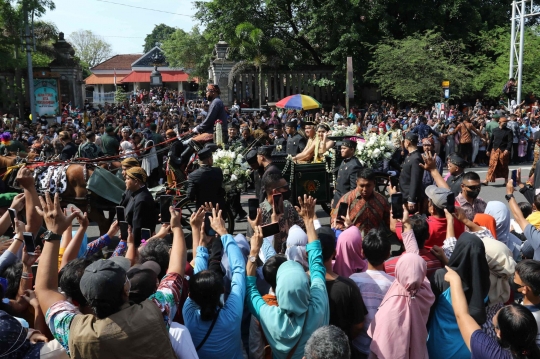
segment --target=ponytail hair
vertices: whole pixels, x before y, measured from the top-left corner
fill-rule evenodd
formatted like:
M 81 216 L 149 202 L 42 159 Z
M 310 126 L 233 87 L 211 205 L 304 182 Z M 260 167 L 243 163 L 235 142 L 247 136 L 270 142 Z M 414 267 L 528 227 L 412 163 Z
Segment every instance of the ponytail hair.
M 190 297 L 200 308 L 201 320 L 206 321 L 213 320 L 216 313 L 216 308 L 222 305 L 220 302 L 220 297 L 224 292 L 224 284 L 222 276 L 210 270 L 206 270 L 198 273 L 191 277 L 189 281 Z
M 511 304 L 502 308 L 499 312 L 497 318 L 500 331 L 500 342 L 502 346 L 511 350 L 513 359 L 540 359 L 540 350 L 536 343 L 536 339 L 538 331 L 538 327 L 535 319 L 530 310 L 521 305 L 515 304 Z

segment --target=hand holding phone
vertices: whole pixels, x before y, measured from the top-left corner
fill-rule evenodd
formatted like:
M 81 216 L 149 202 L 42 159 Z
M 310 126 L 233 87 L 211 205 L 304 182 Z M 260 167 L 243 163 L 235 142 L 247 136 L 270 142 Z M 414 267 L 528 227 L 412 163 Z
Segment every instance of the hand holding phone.
M 449 193 L 447 196 L 447 203 L 446 208 L 449 213 L 454 213 L 455 211 L 455 197 L 454 193 Z
M 212 213 L 210 212 L 206 212 L 205 217 L 204 226 L 204 230 L 206 235 L 212 237 L 216 235 L 216 234 L 215 230 L 211 227 L 211 223 Z
M 396 193 L 391 195 L 391 200 L 392 218 L 395 219 L 402 219 L 403 217 L 403 194 L 401 193 Z
M 15 209 L 11 208 L 8 208 L 9 216 L 10 214 L 11 223 L 13 230 L 16 231 L 16 225 L 15 221 L 17 213 Z
M 249 216 L 250 220 L 255 220 L 257 216 L 257 210 L 259 207 L 259 200 L 256 198 L 255 198 L 248 199 Z
M 117 206 L 116 209 L 117 221 L 122 222 L 126 221 L 125 216 L 125 207 L 121 206 Z
M 338 222 L 343 222 L 343 218 L 347 216 L 348 208 L 349 208 L 348 203 L 344 202 L 340 202 L 338 208 L 337 217 L 336 217 Z
M 30 232 L 24 232 L 23 235 L 26 251 L 28 254 L 33 255 L 35 254 L 35 250 L 36 246 L 34 242 L 32 233 Z
M 517 185 L 517 170 L 512 170 L 511 173 L 511 178 L 513 182 L 513 187 L 516 187 Z
M 171 218 L 171 214 L 169 208 L 172 204 L 172 196 L 168 195 L 162 195 L 160 198 L 160 205 L 161 223 L 170 223 Z
M 280 193 L 273 195 L 273 210 L 275 215 L 280 215 L 284 213 L 284 208 L 283 195 Z
M 266 238 L 276 234 L 280 233 L 279 223 L 277 221 L 276 223 L 266 224 L 268 225 L 261 226 L 262 234 L 263 238 Z
M 129 235 L 128 228 L 128 223 L 124 221 L 120 221 L 122 222 L 119 222 L 120 230 L 121 235 L 120 233 L 121 238 L 123 241 L 127 241 Z

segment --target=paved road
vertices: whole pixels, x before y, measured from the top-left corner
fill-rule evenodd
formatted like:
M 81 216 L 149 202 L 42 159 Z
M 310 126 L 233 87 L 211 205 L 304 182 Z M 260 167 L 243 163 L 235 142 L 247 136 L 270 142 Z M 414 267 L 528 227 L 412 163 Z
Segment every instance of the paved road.
M 483 186 L 480 195 L 481 198 L 487 202 L 495 200 L 507 203 L 504 197 L 505 193 L 505 184 L 504 179 L 499 179 L 494 183 L 493 183 L 488 186 Z M 322 225 L 329 225 L 330 221 L 329 217 L 319 205 L 317 209 L 316 213 Z M 99 235 L 99 231 L 96 225 L 92 223 L 87 232 L 87 234 L 91 240 L 97 238 Z M 253 189 L 248 194 L 242 195 L 241 198 L 241 202 L 245 210 L 248 211 L 247 203 L 249 198 L 254 198 Z M 468 169 L 479 174 L 482 180 L 485 179 L 487 172 L 487 166 Z M 522 166 L 515 165 L 510 167 L 510 169 L 514 169 L 521 168 L 522 170 L 524 181 L 531 167 L 530 163 Z M 247 228 L 247 222 L 237 222 L 235 225 L 235 233 L 245 233 Z M 523 195 L 516 191 L 514 195 L 519 202 L 526 201 Z

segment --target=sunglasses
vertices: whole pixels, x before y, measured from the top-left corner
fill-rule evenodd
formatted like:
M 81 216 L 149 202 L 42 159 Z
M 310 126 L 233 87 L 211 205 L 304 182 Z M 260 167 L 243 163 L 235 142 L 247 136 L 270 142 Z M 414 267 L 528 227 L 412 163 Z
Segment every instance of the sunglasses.
M 481 186 L 480 185 L 474 186 L 463 185 L 466 187 L 470 189 L 475 190 L 481 189 Z

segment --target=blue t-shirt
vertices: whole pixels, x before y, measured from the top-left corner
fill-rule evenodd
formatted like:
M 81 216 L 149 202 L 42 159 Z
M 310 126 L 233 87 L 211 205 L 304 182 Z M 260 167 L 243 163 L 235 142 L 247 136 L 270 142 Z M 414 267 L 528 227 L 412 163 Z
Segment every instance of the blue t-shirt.
M 479 329 L 472 333 L 470 341 L 471 354 L 471 359 L 512 359 L 511 353 L 507 350 L 502 348 L 498 343 L 496 339 L 490 337 L 485 333 Z

